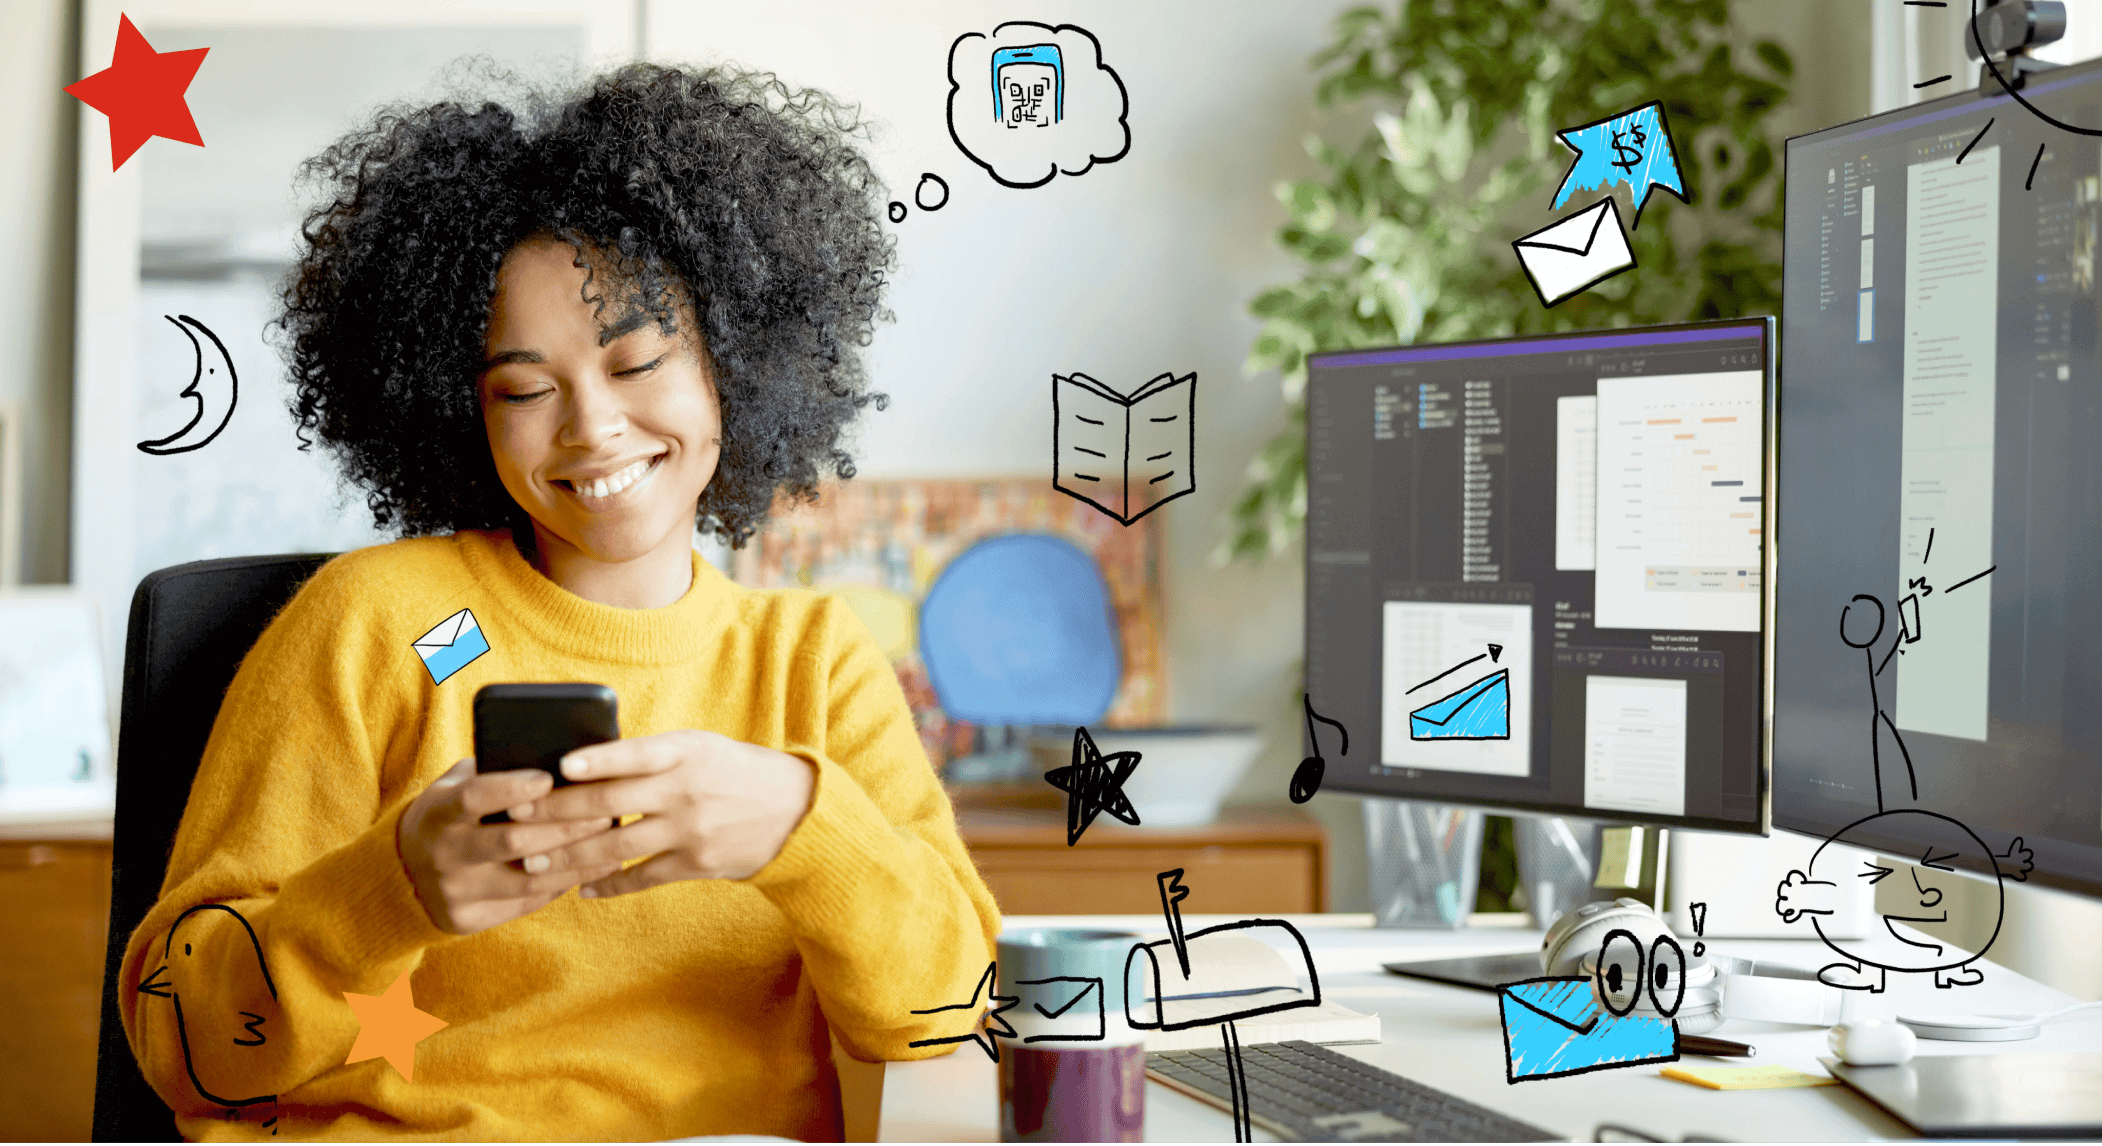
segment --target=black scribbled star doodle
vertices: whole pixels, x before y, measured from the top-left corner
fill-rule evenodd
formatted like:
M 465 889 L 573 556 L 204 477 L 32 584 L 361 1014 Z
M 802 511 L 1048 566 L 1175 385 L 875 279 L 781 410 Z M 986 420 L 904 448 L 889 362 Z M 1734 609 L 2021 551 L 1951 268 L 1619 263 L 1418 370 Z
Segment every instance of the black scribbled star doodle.
M 910 1047 L 976 1042 L 995 1063 L 999 1061 L 997 1037 L 1016 1038 L 1018 1033 L 1001 1015 L 1019 1004 L 1020 996 L 1002 996 L 995 993 L 997 962 L 989 964 L 966 1002 L 912 1011 L 916 1016 L 959 1010 L 975 1010 L 984 1005 L 980 1003 L 981 995 L 995 1005 L 985 1014 L 983 1023 L 974 1022 L 970 1031 L 962 1035 L 917 1040 L 909 1043 Z
M 1046 772 L 1045 779 L 1053 786 L 1068 793 L 1068 844 L 1072 847 L 1102 811 L 1130 825 L 1137 826 L 1141 823 L 1138 814 L 1121 788 L 1141 761 L 1141 754 L 1134 750 L 1103 755 L 1084 726 L 1075 730 L 1072 764 Z
M 225 1014 L 212 1011 L 186 1012 L 181 992 L 187 976 L 202 973 L 190 968 L 194 944 L 184 941 L 176 955 L 178 936 L 185 922 L 202 912 L 223 911 L 241 924 L 250 942 L 256 969 L 274 1004 L 277 994 L 253 928 L 239 912 L 226 904 L 203 904 L 184 911 L 169 928 L 162 963 L 136 988 L 140 993 L 169 1000 L 173 1005 L 187 1073 L 198 1094 L 211 1103 L 226 1108 L 225 1117 L 236 1121 L 245 1107 L 275 1106 L 277 1095 L 267 1094 L 236 1098 L 222 1097 L 220 1092 L 238 1094 L 241 1087 L 215 1077 L 210 1088 L 198 1073 L 194 1048 L 217 1045 L 221 1039 L 241 1047 L 265 1046 L 269 1036 L 265 1026 L 270 1017 L 245 1010 Z M 277 1134 L 275 1110 L 265 1110 L 272 1116 L 261 1124 Z

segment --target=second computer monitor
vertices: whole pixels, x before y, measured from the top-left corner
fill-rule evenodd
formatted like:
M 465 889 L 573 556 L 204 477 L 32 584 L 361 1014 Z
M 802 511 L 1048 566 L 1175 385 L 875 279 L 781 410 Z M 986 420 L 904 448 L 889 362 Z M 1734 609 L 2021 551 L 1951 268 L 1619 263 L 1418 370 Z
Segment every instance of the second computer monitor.
M 1764 832 L 1766 789 L 1761 717 L 1764 692 L 1764 506 L 1774 336 L 1772 319 L 1747 320 L 1314 355 L 1309 370 L 1306 659 L 1311 708 L 1348 730 L 1349 753 L 1324 725 L 1316 733 L 1327 789 L 1721 831 Z

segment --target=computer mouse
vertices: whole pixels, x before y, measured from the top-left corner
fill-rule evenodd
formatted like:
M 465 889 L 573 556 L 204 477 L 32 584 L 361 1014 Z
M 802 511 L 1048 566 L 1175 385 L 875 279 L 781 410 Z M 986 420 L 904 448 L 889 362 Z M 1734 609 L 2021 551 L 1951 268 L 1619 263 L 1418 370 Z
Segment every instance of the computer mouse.
M 1904 1025 L 1884 1019 L 1859 1019 L 1834 1025 L 1828 1032 L 1828 1044 L 1832 1052 L 1844 1062 L 1853 1066 L 1873 1066 L 1902 1064 L 1910 1060 L 1916 1048 L 1916 1038 L 1913 1031 Z

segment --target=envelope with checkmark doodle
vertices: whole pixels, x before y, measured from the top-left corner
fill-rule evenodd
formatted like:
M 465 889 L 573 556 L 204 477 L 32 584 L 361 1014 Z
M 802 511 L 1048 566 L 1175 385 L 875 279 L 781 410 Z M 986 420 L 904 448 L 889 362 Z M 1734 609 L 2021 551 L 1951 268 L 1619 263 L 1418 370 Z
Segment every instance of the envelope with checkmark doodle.
M 999 937 L 997 952 L 1002 990 L 1020 1001 L 1003 1014 L 1015 1031 L 1007 1037 L 1016 1045 L 1043 1051 L 1090 1050 L 1139 1045 L 1144 1033 L 1129 1027 L 1122 1016 L 1122 969 L 1128 947 L 1140 937 L 1126 932 L 1044 928 L 1010 932 Z M 1110 987 L 1117 989 L 1116 1002 L 1111 1002 Z
M 1102 1041 L 1106 1035 L 1106 1013 L 1103 978 L 1083 976 L 1052 976 L 1046 978 L 1014 981 L 1011 986 L 1022 999 L 1022 1006 L 1009 1013 L 1022 1043 Z

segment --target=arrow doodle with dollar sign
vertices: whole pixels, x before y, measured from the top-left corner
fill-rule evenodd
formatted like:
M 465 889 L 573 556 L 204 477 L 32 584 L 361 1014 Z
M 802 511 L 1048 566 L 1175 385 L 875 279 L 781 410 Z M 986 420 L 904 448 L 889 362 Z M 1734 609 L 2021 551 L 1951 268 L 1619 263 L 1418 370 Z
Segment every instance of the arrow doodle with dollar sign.
M 1603 120 L 1558 132 L 1559 138 L 1577 153 L 1554 198 L 1552 206 L 1559 209 L 1574 193 L 1625 184 L 1633 189 L 1635 204 L 1635 226 L 1639 226 L 1641 213 L 1655 187 L 1663 187 L 1684 202 L 1689 203 L 1661 102 L 1653 101 Z

